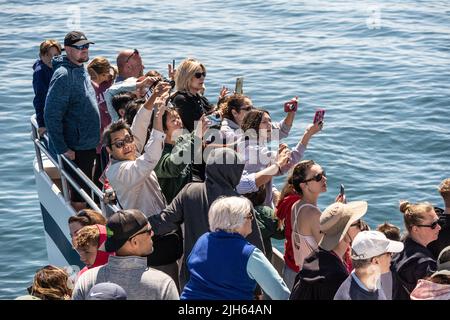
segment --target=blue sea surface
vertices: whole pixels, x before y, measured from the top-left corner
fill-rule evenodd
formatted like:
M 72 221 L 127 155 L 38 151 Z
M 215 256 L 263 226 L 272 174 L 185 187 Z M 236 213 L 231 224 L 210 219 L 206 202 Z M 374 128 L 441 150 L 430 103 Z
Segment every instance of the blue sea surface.
M 89 51 L 91 57 L 104 56 L 114 63 L 118 51 L 127 48 L 139 48 L 146 70 L 156 69 L 166 73 L 167 64 L 176 58 L 177 64 L 187 56 L 195 57 L 205 64 L 208 72 L 206 96 L 215 103 L 222 84 L 233 89 L 236 76 L 244 76 L 244 92 L 253 99 L 254 105 L 269 109 L 273 119 L 280 120 L 284 117 L 283 102 L 298 94 L 300 104 L 293 129 L 287 141 L 292 147 L 300 139 L 307 124 L 311 124 L 316 108 L 326 108 L 324 129 L 310 141 L 304 158 L 313 159 L 326 169 L 328 177 L 328 191 L 320 196 L 319 205 L 322 209 L 332 202 L 339 190 L 339 184 L 345 184 L 348 200 L 368 200 L 369 207 L 366 219 L 372 228 L 386 220 L 402 227 L 402 221 L 398 206 L 398 200 L 427 201 L 442 207 L 442 201 L 436 189 L 441 180 L 450 176 L 450 7 L 446 1 L 287 1 L 275 0 L 257 1 L 241 0 L 221 1 L 203 0 L 151 1 L 137 0 L 100 2 L 96 1 L 4 1 L 0 1 L 0 135 L 3 139 L 0 148 L 0 299 L 10 299 L 25 293 L 25 288 L 30 285 L 35 271 L 48 263 L 43 225 L 32 167 L 35 153 L 30 137 L 30 118 L 33 113 L 32 64 L 38 56 L 39 45 L 44 39 L 53 38 L 62 42 L 66 32 L 76 29 L 83 31 L 95 43 Z M 281 188 L 285 178 L 279 176 L 274 183 Z M 276 247 L 283 249 L 282 241 L 273 241 Z

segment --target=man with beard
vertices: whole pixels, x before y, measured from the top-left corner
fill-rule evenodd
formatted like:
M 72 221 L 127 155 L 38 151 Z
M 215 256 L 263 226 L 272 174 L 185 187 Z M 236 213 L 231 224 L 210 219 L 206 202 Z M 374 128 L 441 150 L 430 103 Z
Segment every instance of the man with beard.
M 83 33 L 78 31 L 72 31 L 65 36 L 64 45 L 66 56 L 56 56 L 52 61 L 54 72 L 50 84 L 44 111 L 44 116 L 48 131 L 51 148 L 58 154 L 63 154 L 77 165 L 87 177 L 91 177 L 92 170 L 96 156 L 96 150 L 100 137 L 100 118 L 94 89 L 91 83 L 89 75 L 82 63 L 89 61 L 88 48 L 93 42 L 89 41 Z M 71 194 L 72 205 L 76 211 L 85 208 L 86 204 L 78 192 L 72 187 Z M 80 186 L 89 194 L 89 189 L 70 168 L 66 168 L 72 175 Z

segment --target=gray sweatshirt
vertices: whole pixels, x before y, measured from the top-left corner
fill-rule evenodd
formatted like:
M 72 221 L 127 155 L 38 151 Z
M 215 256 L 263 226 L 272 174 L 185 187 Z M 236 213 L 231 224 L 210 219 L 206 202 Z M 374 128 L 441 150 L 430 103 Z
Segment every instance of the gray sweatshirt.
M 171 277 L 160 271 L 147 266 L 147 258 L 135 256 L 110 256 L 107 264 L 102 266 L 90 269 L 83 273 L 77 281 L 72 296 L 72 300 L 86 300 L 90 290 L 95 284 L 105 282 L 111 282 L 117 284 L 123 288 L 127 294 L 128 300 L 179 300 L 178 292 L 174 282 Z

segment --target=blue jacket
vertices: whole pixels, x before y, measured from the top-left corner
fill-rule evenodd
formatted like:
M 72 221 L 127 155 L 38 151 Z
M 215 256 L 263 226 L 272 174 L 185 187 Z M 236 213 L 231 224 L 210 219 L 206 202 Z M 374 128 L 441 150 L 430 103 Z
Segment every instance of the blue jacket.
M 247 263 L 255 247 L 238 233 L 230 233 L 222 231 L 207 232 L 198 239 L 188 259 L 188 267 L 191 275 L 189 281 L 184 288 L 180 298 L 182 300 L 252 300 L 256 282 L 248 276 L 247 269 Z
M 52 59 L 54 73 L 50 83 L 45 105 L 44 116 L 46 127 L 51 141 L 57 153 L 61 154 L 66 152 L 69 148 L 74 151 L 95 149 L 99 142 L 100 138 L 100 118 L 94 89 L 91 83 L 90 78 L 84 66 L 79 66 L 72 63 L 64 56 L 57 56 Z
M 45 127 L 44 116 L 44 110 L 46 98 L 49 87 L 50 81 L 52 77 L 53 73 L 53 69 L 49 67 L 39 59 L 33 64 L 33 87 L 35 95 L 33 103 L 35 110 L 37 122 L 39 127 Z

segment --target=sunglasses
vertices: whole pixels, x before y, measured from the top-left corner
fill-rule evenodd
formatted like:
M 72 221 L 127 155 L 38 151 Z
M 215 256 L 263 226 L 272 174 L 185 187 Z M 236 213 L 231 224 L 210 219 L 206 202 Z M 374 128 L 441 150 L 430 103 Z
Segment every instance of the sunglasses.
M 133 143 L 134 139 L 133 135 L 126 135 L 124 139 L 122 140 L 118 140 L 111 144 L 111 147 L 113 144 L 116 148 L 120 149 L 122 148 L 127 144 Z
M 198 79 L 199 79 L 203 76 L 204 77 L 206 77 L 206 72 L 197 72 L 193 75 Z
M 357 221 L 350 225 L 350 227 L 358 227 L 359 230 L 362 230 L 363 228 L 363 224 L 362 220 L 357 220 Z
M 434 222 L 428 225 L 417 225 L 415 226 L 422 227 L 427 227 L 433 229 L 433 230 L 436 229 L 436 228 L 438 224 L 439 220 L 435 220 Z
M 313 181 L 319 182 L 324 178 L 322 177 L 326 177 L 326 173 L 325 171 L 321 171 L 323 172 L 319 173 L 313 177 L 309 179 L 304 180 L 303 182 L 305 183 L 311 181 L 315 180 Z
M 125 63 L 129 63 L 127 62 L 135 55 L 139 55 L 139 51 L 136 49 L 134 49 L 133 53 L 130 54 L 127 58 L 125 62 Z
M 247 111 L 248 111 L 252 110 L 253 106 L 247 106 L 245 107 L 241 107 L 240 110 Z
M 146 234 L 146 233 L 151 236 L 151 235 L 153 231 L 151 227 L 147 229 L 146 229 L 135 234 L 128 238 L 130 239 L 127 240 L 130 240 L 135 237 L 141 234 Z
M 88 42 L 87 44 L 81 45 L 71 45 L 70 47 L 74 48 L 78 50 L 89 49 L 90 44 Z

